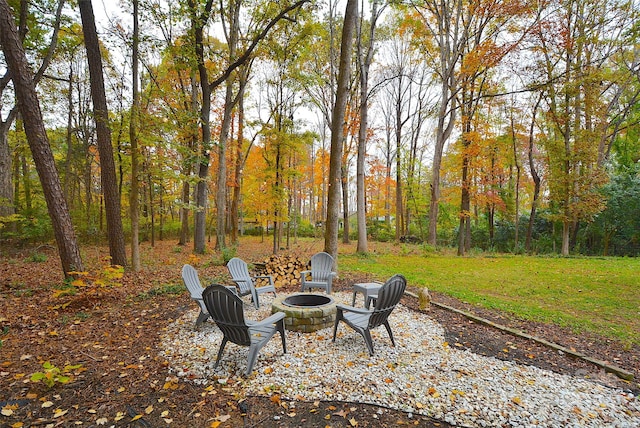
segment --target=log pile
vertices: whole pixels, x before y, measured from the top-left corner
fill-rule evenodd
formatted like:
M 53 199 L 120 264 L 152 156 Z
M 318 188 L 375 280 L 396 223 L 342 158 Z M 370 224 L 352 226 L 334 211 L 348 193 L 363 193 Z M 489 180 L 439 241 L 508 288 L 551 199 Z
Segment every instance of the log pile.
M 271 255 L 262 263 L 256 263 L 257 275 L 272 275 L 276 289 L 290 286 L 299 287 L 301 283 L 300 276 L 300 272 L 309 269 L 308 261 L 303 260 L 297 256 L 285 254 Z M 258 279 L 256 286 L 266 285 L 269 282 L 265 279 Z

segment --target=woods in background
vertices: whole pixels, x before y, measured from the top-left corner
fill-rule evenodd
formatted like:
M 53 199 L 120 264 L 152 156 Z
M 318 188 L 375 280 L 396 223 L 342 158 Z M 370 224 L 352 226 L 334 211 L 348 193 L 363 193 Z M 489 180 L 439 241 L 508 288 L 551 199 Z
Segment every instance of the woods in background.
M 33 76 L 50 148 L 75 232 L 81 242 L 110 241 L 118 263 L 123 264 L 121 234 L 151 241 L 172 237 L 200 252 L 234 246 L 242 233 L 269 234 L 275 254 L 299 236 L 324 237 L 327 251 L 337 246 L 338 235 L 358 241 L 358 251 L 367 252 L 366 239 L 411 241 L 456 248 L 461 256 L 476 248 L 496 251 L 570 254 L 637 255 L 640 251 L 639 125 L 640 61 L 638 2 L 613 0 L 525 1 L 424 1 L 314 2 L 178 1 L 138 0 L 111 12 L 111 20 L 97 30 L 108 122 L 101 119 L 93 71 L 84 16 L 63 1 L 49 0 L 38 6 L 23 2 L 6 2 L 2 18 L 13 20 Z M 18 82 L 13 78 L 7 41 L 3 41 L 0 71 L 0 237 L 5 242 L 43 242 L 54 237 L 55 219 L 47 213 L 47 187 L 36 174 L 37 157 L 28 138 L 28 118 L 19 113 Z

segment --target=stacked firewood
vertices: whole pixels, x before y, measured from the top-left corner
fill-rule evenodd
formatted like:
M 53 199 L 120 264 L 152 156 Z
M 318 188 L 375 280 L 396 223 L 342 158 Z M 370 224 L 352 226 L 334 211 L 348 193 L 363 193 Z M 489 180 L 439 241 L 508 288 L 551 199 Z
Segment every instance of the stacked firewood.
M 269 275 L 273 277 L 274 283 L 277 288 L 289 286 L 299 286 L 301 282 L 300 277 L 300 272 L 309 269 L 308 262 L 295 255 L 283 254 L 269 256 L 263 263 L 255 263 L 256 271 L 256 275 Z M 256 285 L 265 285 L 268 281 L 260 278 Z

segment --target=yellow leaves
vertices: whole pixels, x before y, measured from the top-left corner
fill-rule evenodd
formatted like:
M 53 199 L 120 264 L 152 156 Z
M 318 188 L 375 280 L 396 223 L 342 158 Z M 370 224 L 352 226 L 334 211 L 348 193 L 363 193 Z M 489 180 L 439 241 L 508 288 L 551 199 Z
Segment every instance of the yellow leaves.
M 116 417 L 115 415 L 114 421 L 118 422 L 118 421 L 122 420 L 125 416 L 126 415 L 122 412 L 117 412 Z
M 162 417 L 165 422 L 165 423 L 170 424 L 174 421 L 172 420 L 174 419 L 168 418 L 169 414 L 169 411 L 166 410 L 162 412 L 160 416 Z
M 175 390 L 178 388 L 178 384 L 177 379 L 171 379 L 167 381 L 166 381 L 162 388 L 165 390 Z
M 428 392 L 428 394 L 435 398 L 437 398 L 441 396 L 439 392 L 433 387 L 430 387 L 427 392 Z
M 8 404 L 9 405 L 5 405 L 0 411 L 0 414 L 4 416 L 10 416 L 14 414 L 14 409 L 15 411 L 18 407 L 18 405 L 16 404 L 12 405 Z
M 264 373 L 267 374 L 271 374 L 273 372 L 273 368 L 271 367 L 267 367 L 264 369 Z
M 464 396 L 466 395 L 465 392 L 457 389 L 453 389 L 452 391 L 452 395 Z
M 71 282 L 71 285 L 77 288 L 81 287 L 85 287 L 88 285 L 86 281 L 80 278 L 78 278 Z
M 54 290 L 53 295 L 54 298 L 59 298 L 67 295 L 71 295 L 73 293 L 73 289 L 66 288 L 68 289 L 58 289 Z
M 74 293 L 79 291 L 96 294 L 98 289 L 102 289 L 122 285 L 115 280 L 121 279 L 124 274 L 124 267 L 117 265 L 111 265 L 110 258 L 104 258 L 102 268 L 98 270 L 94 273 L 86 271 L 74 271 L 67 273 L 76 279 L 70 282 L 68 287 L 54 291 L 53 297 L 57 298 Z
M 53 418 L 58 418 L 65 415 L 68 411 L 69 410 L 63 410 L 59 408 L 56 408 L 54 412 Z
M 41 407 L 44 408 L 48 408 L 53 406 L 54 404 L 54 403 L 50 401 L 46 401 L 42 403 Z
M 511 401 L 515 404 L 522 406 L 522 399 L 518 396 L 514 396 Z

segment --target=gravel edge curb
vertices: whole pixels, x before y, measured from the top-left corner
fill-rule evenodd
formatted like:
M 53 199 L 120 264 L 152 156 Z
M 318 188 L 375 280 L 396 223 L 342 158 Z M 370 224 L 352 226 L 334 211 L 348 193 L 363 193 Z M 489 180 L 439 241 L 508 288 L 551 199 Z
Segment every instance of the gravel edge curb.
M 456 308 L 431 300 L 431 304 L 445 310 L 459 314 L 475 322 L 498 329 L 505 332 L 522 338 L 531 340 L 535 342 L 548 347 L 565 353 L 593 364 L 605 370 L 605 372 L 611 373 L 624 380 L 630 381 L 634 381 L 634 374 L 617 366 L 612 365 L 604 361 L 593 358 L 579 352 L 570 349 L 563 346 L 529 334 L 523 331 L 505 326 Z M 417 295 L 409 291 L 405 291 L 405 294 L 413 298 L 418 299 Z

